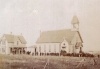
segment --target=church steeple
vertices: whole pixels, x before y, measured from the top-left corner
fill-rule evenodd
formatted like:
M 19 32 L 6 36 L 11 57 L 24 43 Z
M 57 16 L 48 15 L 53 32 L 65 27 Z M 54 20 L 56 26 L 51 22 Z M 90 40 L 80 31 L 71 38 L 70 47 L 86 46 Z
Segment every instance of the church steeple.
M 79 31 L 79 21 L 76 15 L 74 15 L 71 22 L 72 26 L 72 31 Z

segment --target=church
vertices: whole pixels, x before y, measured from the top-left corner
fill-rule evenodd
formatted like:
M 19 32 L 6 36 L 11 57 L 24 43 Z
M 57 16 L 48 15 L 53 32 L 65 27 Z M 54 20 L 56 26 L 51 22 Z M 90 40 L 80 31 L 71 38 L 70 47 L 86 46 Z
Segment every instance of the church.
M 82 50 L 83 44 L 82 46 L 83 41 L 81 35 L 79 31 L 79 21 L 77 17 L 78 16 L 73 16 L 71 23 L 72 24 L 72 28 L 70 29 L 57 30 L 49 31 L 45 31 L 41 32 L 40 36 L 37 40 L 36 42 L 37 48 L 35 52 L 38 52 L 38 56 L 40 53 L 46 53 L 44 54 L 51 53 L 59 53 L 60 55 L 61 51 L 65 51 L 67 53 L 77 53 L 82 52 Z

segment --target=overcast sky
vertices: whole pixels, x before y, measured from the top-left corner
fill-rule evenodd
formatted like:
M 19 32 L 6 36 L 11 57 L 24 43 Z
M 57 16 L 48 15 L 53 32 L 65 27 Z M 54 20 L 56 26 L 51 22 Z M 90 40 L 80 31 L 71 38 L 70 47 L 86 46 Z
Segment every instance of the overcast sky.
M 76 15 L 77 15 L 78 18 L 80 23 L 80 32 L 84 42 L 83 44 L 84 46 L 84 50 L 100 50 L 100 7 L 100 0 L 0 0 L 0 35 L 1 37 L 3 33 L 8 34 L 12 31 L 13 35 L 14 34 L 20 35 L 22 32 L 22 34 L 25 38 L 27 42 L 27 46 L 30 46 L 35 44 L 35 42 L 39 36 L 40 30 L 43 31 L 51 30 L 66 29 L 71 28 L 71 21 L 73 16 Z

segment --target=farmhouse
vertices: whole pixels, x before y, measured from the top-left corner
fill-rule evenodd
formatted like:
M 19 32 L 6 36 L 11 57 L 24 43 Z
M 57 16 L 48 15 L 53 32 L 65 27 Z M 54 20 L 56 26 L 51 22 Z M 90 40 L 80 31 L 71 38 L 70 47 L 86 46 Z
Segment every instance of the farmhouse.
M 12 33 L 10 34 L 5 34 L 1 37 L 0 42 L 0 54 L 20 54 L 25 53 L 26 47 L 26 41 L 22 35 L 12 35 Z
M 48 53 L 61 53 L 61 51 L 65 51 L 67 53 L 78 53 L 82 51 L 82 47 L 84 47 L 82 45 L 83 41 L 79 31 L 79 22 L 77 16 L 74 16 L 71 22 L 72 26 L 72 28 L 71 29 L 57 30 L 49 31 L 45 31 L 41 33 L 39 38 L 38 38 L 36 42 L 37 46 L 37 50 L 38 54 L 43 53 L 47 54 Z

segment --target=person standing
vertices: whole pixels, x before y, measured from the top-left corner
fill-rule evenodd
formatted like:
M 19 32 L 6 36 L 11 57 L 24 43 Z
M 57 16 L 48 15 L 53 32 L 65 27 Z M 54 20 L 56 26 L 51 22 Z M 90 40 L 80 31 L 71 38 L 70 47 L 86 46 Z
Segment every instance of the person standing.
M 98 57 L 99 59 L 99 55 L 98 53 Z

